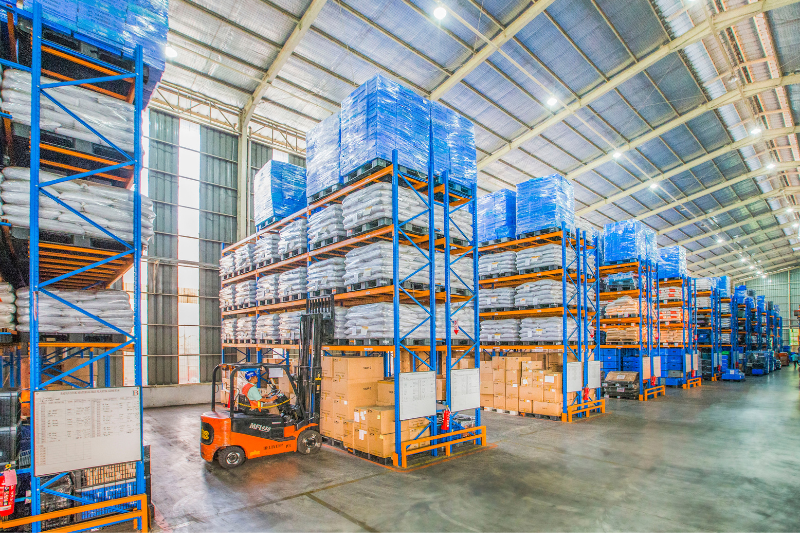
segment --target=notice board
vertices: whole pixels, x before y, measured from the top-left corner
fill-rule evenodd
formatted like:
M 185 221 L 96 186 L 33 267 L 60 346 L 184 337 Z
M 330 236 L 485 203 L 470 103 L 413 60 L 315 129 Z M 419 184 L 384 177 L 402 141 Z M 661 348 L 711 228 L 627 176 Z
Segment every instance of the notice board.
M 451 404 L 450 408 L 452 412 L 480 408 L 480 370 L 477 368 L 463 369 L 451 370 Z
M 141 421 L 140 417 L 141 391 L 139 387 L 84 389 L 60 391 L 38 391 L 33 394 L 34 422 L 34 470 L 36 476 L 40 476 L 104 465 L 141 460 Z
M 436 373 L 432 371 L 426 372 L 403 372 L 398 374 L 399 378 L 398 382 L 400 403 L 399 408 L 399 415 L 401 420 L 405 420 L 436 415 Z

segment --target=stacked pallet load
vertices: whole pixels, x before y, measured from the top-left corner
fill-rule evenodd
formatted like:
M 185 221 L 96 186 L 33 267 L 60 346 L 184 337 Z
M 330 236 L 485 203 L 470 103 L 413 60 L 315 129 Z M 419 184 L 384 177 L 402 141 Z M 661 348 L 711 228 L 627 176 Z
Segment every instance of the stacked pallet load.
M 505 189 L 501 189 L 478 199 L 478 240 L 480 244 L 512 239 L 516 237 L 516 192 Z

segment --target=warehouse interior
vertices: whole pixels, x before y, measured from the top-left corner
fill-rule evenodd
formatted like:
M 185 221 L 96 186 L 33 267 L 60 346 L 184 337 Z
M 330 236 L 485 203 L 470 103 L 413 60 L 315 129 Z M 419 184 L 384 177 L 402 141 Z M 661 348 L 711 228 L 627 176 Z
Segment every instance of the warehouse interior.
M 800 143 L 800 2 L 796 0 L 227 0 L 0 0 L 0 151 L 0 457 L 8 465 L 1 474 L 0 531 L 353 531 L 796 530 L 800 520 L 791 470 L 797 468 L 800 328 Z

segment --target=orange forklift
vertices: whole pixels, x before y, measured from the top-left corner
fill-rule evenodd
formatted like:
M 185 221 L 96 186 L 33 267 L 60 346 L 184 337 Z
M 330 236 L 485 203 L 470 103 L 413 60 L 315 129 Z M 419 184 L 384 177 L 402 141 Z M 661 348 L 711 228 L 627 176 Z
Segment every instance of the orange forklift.
M 308 300 L 305 314 L 301 315 L 300 334 L 300 352 L 297 376 L 293 375 L 289 364 L 248 363 L 220 364 L 214 370 L 212 376 L 212 410 L 201 415 L 201 456 L 208 462 L 217 461 L 224 469 L 231 469 L 241 465 L 248 459 L 296 451 L 303 454 L 319 453 L 323 440 L 319 432 L 322 344 L 332 342 L 334 330 L 334 303 L 332 298 Z M 263 378 L 269 385 L 268 401 L 253 402 L 237 388 L 237 374 L 243 371 L 257 373 L 260 382 Z M 230 370 L 229 399 L 226 411 L 217 411 L 216 392 L 222 369 Z M 279 391 L 269 378 L 269 369 L 281 369 L 289 379 L 296 401 L 293 406 L 284 391 Z

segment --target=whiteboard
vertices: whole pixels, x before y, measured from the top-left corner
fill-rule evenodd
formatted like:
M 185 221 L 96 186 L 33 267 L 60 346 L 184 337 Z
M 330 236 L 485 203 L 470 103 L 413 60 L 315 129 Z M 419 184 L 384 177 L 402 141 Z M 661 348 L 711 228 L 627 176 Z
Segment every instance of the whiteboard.
M 600 388 L 601 384 L 602 362 L 600 361 L 588 361 L 588 388 Z
M 582 362 L 568 362 L 566 369 L 566 384 L 568 393 L 582 390 L 583 386 L 583 366 Z
M 642 357 L 642 380 L 649 380 L 651 376 L 650 357 Z
M 436 373 L 432 371 L 426 372 L 404 372 L 398 374 L 399 398 L 400 396 L 399 411 L 400 420 L 405 420 L 436 415 Z
M 141 460 L 141 389 L 137 387 L 87 389 L 58 391 L 38 391 L 33 393 L 34 421 L 34 473 L 39 476 L 104 465 Z
M 480 370 L 477 368 L 465 369 L 451 370 L 450 378 L 451 380 L 451 404 L 450 409 L 454 412 L 470 409 L 476 409 L 480 407 Z
M 662 377 L 661 368 L 661 357 L 659 356 L 653 356 L 653 369 L 654 367 L 653 376 L 656 377 Z

